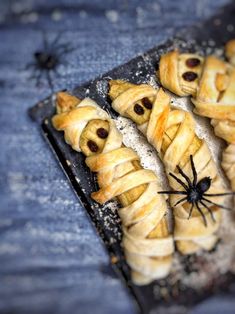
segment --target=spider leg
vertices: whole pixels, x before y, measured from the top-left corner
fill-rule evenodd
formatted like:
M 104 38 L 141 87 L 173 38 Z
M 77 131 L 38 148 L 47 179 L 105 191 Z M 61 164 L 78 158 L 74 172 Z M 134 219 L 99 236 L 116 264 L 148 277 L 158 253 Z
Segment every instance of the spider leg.
M 50 45 L 51 47 L 51 49 L 56 49 L 56 46 L 62 36 L 63 32 L 61 32 L 57 34 L 54 38 Z
M 39 86 L 42 75 L 43 72 L 38 69 L 35 68 L 33 71 L 33 72 L 28 79 L 31 80 L 35 81 L 35 86 L 37 87 Z
M 57 51 L 61 49 L 67 50 L 71 51 L 69 50 L 73 50 L 77 49 L 70 44 L 65 42 L 66 43 L 63 43 L 59 44 L 55 47 Z
M 57 49 L 55 50 L 63 49 L 67 49 L 65 48 L 70 47 L 68 43 L 60 43 L 55 46 L 57 47 L 53 47 Z
M 179 172 L 182 176 L 183 178 L 184 176 L 184 178 L 187 182 L 189 187 L 191 187 L 192 184 L 189 178 L 178 165 L 177 168 Z
M 204 224 L 207 228 L 207 222 L 204 214 L 200 207 L 199 206 L 197 201 L 196 203 L 195 203 L 197 208 L 203 219 Z
M 233 210 L 230 208 L 225 206 L 211 201 L 203 197 L 202 198 L 203 200 L 212 204 L 219 207 L 224 208 L 222 209 Z
M 46 75 L 49 86 L 52 92 L 54 91 L 52 80 L 50 73 L 50 71 L 46 71 Z
M 189 220 L 192 214 L 193 209 L 195 204 L 193 203 L 192 203 L 189 214 L 188 218 Z
M 193 159 L 193 157 L 194 156 L 190 155 L 190 159 L 191 165 L 193 176 L 194 180 L 193 178 L 193 185 L 196 185 L 197 181 L 197 174 L 195 166 Z
M 43 43 L 44 48 L 47 52 L 49 49 L 49 45 L 48 40 L 44 31 L 43 33 L 42 31 Z
M 38 75 L 35 77 L 36 82 L 36 86 L 37 88 L 40 84 L 40 82 L 42 75 L 42 71 L 39 71 Z
M 24 70 L 27 70 L 31 68 L 35 69 L 36 67 L 35 63 L 33 62 L 29 63 L 24 67 Z
M 159 191 L 158 194 L 163 194 L 178 195 L 187 195 L 187 192 L 185 191 Z
M 209 194 L 205 193 L 204 195 L 209 197 L 218 196 L 234 195 L 235 195 L 235 192 L 227 192 L 225 193 L 221 193 L 213 194 Z
M 67 49 L 63 49 L 63 50 L 58 52 L 58 57 L 60 57 L 69 53 L 75 50 L 74 48 L 65 48 Z
M 185 190 L 189 189 L 188 188 L 188 186 L 181 180 L 172 173 L 169 173 L 169 175 L 175 179 L 180 185 L 184 187 Z
M 187 200 L 187 197 L 185 197 L 176 202 L 173 206 L 176 206 L 186 200 Z
M 40 69 L 34 68 L 31 75 L 29 77 L 30 80 L 37 80 L 39 76 L 40 77 L 42 73 L 42 71 L 38 70 Z
M 215 223 L 216 221 L 216 220 L 213 214 L 213 212 L 203 201 L 199 201 L 208 211 L 210 214 L 211 218 Z

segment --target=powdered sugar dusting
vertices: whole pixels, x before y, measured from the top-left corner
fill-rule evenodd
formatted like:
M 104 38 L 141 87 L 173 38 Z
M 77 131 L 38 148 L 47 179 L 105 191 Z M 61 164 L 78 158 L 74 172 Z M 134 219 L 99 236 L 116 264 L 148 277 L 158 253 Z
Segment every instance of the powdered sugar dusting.
M 188 274 L 185 270 L 185 266 L 181 260 L 182 258 L 177 252 L 174 256 L 172 271 L 172 276 L 171 280 L 176 281 L 181 281 L 184 285 L 198 289 L 205 287 L 212 279 L 229 271 L 235 271 L 235 245 L 234 241 L 235 235 L 234 221 L 231 216 L 231 212 L 227 211 L 223 211 L 223 216 L 221 225 L 219 231 L 220 243 L 214 252 L 199 251 L 194 257 L 189 258 L 191 266 L 192 264 L 196 271 L 190 271 Z M 160 183 L 164 189 L 169 187 L 167 181 L 162 163 L 151 145 L 147 143 L 146 139 L 144 137 L 137 129 L 134 123 L 128 119 L 120 116 L 116 119 L 116 124 L 118 128 L 123 135 L 123 140 L 125 145 L 134 149 L 139 155 L 144 168 L 153 170 L 156 173 Z M 207 143 L 218 165 L 219 165 L 219 159 L 218 157 L 223 147 L 222 141 L 213 135 L 213 131 L 209 124 L 208 120 L 195 115 L 196 127 L 196 131 L 199 137 L 204 139 Z M 172 104 L 174 107 L 183 109 L 192 113 L 192 105 L 187 97 L 181 98 L 172 95 Z
M 126 146 L 134 149 L 140 157 L 141 163 L 144 168 L 152 170 L 156 173 L 160 183 L 164 189 L 168 187 L 169 189 L 163 167 L 157 154 L 154 148 L 147 142 L 145 138 L 137 129 L 134 123 L 130 120 L 119 116 L 116 121 L 116 125 L 120 131 L 123 135 L 123 141 Z

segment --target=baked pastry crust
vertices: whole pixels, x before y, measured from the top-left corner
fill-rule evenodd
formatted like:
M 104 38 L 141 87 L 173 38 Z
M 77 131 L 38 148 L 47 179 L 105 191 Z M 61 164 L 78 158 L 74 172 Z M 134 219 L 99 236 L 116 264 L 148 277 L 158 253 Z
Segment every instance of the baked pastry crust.
M 223 61 L 213 56 L 206 57 L 203 73 L 200 82 L 198 91 L 195 98 L 192 99 L 192 101 L 195 106 L 195 112 L 200 115 L 205 116 L 209 118 L 221 120 L 228 120 L 235 121 L 235 69 Z
M 225 172 L 231 183 L 232 190 L 235 191 L 235 143 L 233 144 L 229 144 L 228 147 L 224 150 L 223 155 L 222 166 Z
M 189 178 L 192 179 L 190 160 L 190 155 L 193 155 L 194 162 L 198 173 L 199 180 L 207 176 L 211 176 L 212 182 L 210 193 L 218 193 L 223 191 L 222 181 L 218 174 L 217 169 L 206 144 L 203 140 L 199 139 L 195 132 L 195 124 L 191 114 L 185 111 L 170 108 L 170 97 L 162 89 L 156 90 L 152 87 L 147 85 L 136 85 L 128 83 L 129 89 L 125 81 L 117 80 L 110 80 L 110 86 L 109 95 L 112 100 L 112 107 L 122 115 L 134 120 L 132 114 L 137 103 L 145 110 L 150 110 L 148 121 L 144 118 L 136 124 L 140 130 L 145 134 L 150 144 L 155 147 L 165 166 L 167 173 L 171 172 L 177 176 L 178 172 L 177 167 L 179 165 Z M 213 247 L 217 239 L 216 232 L 220 224 L 221 216 L 221 212 L 218 207 L 212 205 L 211 209 L 216 217 L 216 223 L 213 223 L 208 215 L 210 214 L 205 211 L 209 224 L 206 228 L 198 211 L 194 209 L 192 219 L 188 220 L 190 205 L 185 201 L 174 208 L 174 216 L 175 220 L 174 237 L 177 242 L 177 247 L 180 252 L 184 254 L 190 254 L 195 252 L 202 248 L 209 250 Z M 150 109 L 144 107 L 143 99 L 147 97 L 144 91 L 146 90 L 154 98 L 152 102 L 152 108 Z M 169 183 L 173 190 L 182 190 L 181 186 L 169 175 Z M 174 205 L 181 197 L 177 195 L 171 196 L 171 204 Z M 123 83 L 123 91 L 120 89 Z
M 230 64 L 234 65 L 235 67 L 235 39 L 233 39 L 231 40 L 226 43 L 225 50 L 225 54 Z
M 173 241 L 168 229 L 166 217 L 167 206 L 165 198 L 157 192 L 161 189 L 158 182 L 158 179 L 152 171 L 144 169 L 140 164 L 138 155 L 130 148 L 125 147 L 122 143 L 122 136 L 107 113 L 98 106 L 95 102 L 88 98 L 81 101 L 77 100 L 77 106 L 71 110 L 67 110 L 69 101 L 76 103 L 68 94 L 57 93 L 57 100 L 65 99 L 64 107 L 64 111 L 60 103 L 59 109 L 57 101 L 57 109 L 59 113 L 53 117 L 52 121 L 55 128 L 60 131 L 64 131 L 65 141 L 74 148 L 73 149 L 86 155 L 86 163 L 90 170 L 97 173 L 98 182 L 100 189 L 96 192 L 92 193 L 92 198 L 97 202 L 102 204 L 116 197 L 122 205 L 118 212 L 122 222 L 123 236 L 122 242 L 127 262 L 131 268 L 133 283 L 140 285 L 147 284 L 156 279 L 163 278 L 169 274 L 172 262 L 172 254 L 174 250 Z
M 205 59 L 196 54 L 181 54 L 177 51 L 171 51 L 162 56 L 161 57 L 159 67 L 159 76 L 161 84 L 169 90 L 180 96 L 193 95 L 192 101 L 195 106 L 195 113 L 213 119 L 224 120 L 228 120 L 230 121 L 229 125 L 234 128 L 234 123 L 230 123 L 235 121 L 235 68 L 214 56 L 208 56 Z M 235 40 L 232 40 L 227 43 L 225 50 L 228 59 L 232 62 L 234 61 L 235 49 Z M 196 79 L 190 82 L 186 81 L 183 77 L 187 70 L 195 74 Z M 189 61 L 194 59 L 200 61 L 197 66 L 189 67 L 187 66 L 191 63 Z M 228 125 L 226 127 L 228 130 Z
M 212 120 L 213 124 L 214 125 L 216 134 L 224 139 L 229 143 L 228 147 L 224 150 L 222 158 L 222 166 L 226 174 L 230 181 L 232 190 L 235 191 L 235 121 L 227 120 L 223 120 L 216 123 Z M 235 39 L 228 41 L 225 47 L 225 54 L 228 60 L 231 65 L 235 66 Z M 233 95 L 233 103 L 235 107 L 235 95 Z M 233 81 L 233 84 L 235 84 L 235 81 Z M 235 203 L 235 197 L 234 199 L 234 205 Z
M 182 73 L 185 73 L 185 62 L 180 62 L 180 60 L 184 54 L 181 54 L 177 51 L 170 52 L 162 56 L 160 60 L 160 80 L 163 86 L 167 88 L 172 92 L 180 96 L 186 96 L 190 95 L 194 98 L 191 99 L 195 107 L 194 113 L 211 119 L 211 123 L 217 136 L 223 139 L 228 143 L 235 144 L 235 58 L 235 39 L 228 41 L 225 47 L 225 54 L 229 62 L 228 63 L 213 56 L 209 56 L 204 59 L 196 55 L 196 58 L 200 58 L 201 62 L 198 68 L 198 72 L 193 68 L 193 72 L 197 74 L 198 79 L 194 81 L 191 89 L 182 87 Z M 232 175 L 228 173 L 228 165 L 225 170 L 229 179 Z M 230 168 L 234 169 L 234 164 L 230 163 Z M 222 162 L 222 166 L 228 162 Z M 188 58 L 190 58 L 190 54 L 188 54 Z M 231 184 L 233 188 L 232 181 Z
M 235 192 L 233 172 L 235 168 L 235 159 L 231 156 L 234 152 L 235 138 L 235 67 L 213 56 L 206 57 L 206 59 L 198 91 L 195 97 L 192 101 L 195 106 L 195 112 L 200 115 L 213 119 L 210 121 L 214 128 L 215 133 L 218 137 L 222 138 L 229 144 L 228 148 L 224 151 L 222 158 L 222 166 L 231 183 L 232 190 Z M 225 51 L 226 56 L 232 64 L 235 60 L 235 40 L 232 40 L 226 44 Z
M 203 67 L 204 59 L 200 56 L 196 54 L 192 54 L 186 53 L 180 54 L 178 50 L 175 50 L 162 55 L 160 60 L 158 76 L 162 85 L 169 90 L 179 96 L 195 95 L 198 87 L 198 83 L 201 76 Z

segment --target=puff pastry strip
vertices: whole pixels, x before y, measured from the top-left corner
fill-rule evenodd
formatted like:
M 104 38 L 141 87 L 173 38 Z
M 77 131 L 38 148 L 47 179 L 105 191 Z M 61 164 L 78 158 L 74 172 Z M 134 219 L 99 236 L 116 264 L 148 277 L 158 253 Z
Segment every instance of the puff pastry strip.
M 231 66 L 223 61 L 213 56 L 208 56 L 205 61 L 203 72 L 200 81 L 197 93 L 196 94 L 192 101 L 195 106 L 195 112 L 200 115 L 205 116 L 212 119 L 223 120 L 229 120 L 235 129 L 235 68 Z M 226 139 L 226 132 L 224 136 Z
M 156 175 L 150 170 L 143 169 L 139 162 L 139 156 L 130 148 L 125 147 L 122 143 L 122 136 L 106 112 L 99 107 L 95 102 L 88 98 L 81 101 L 75 97 L 65 93 L 57 93 L 57 110 L 58 114 L 53 117 L 52 121 L 55 128 L 60 131 L 64 131 L 65 140 L 75 150 L 86 155 L 86 163 L 90 170 L 97 173 L 97 177 L 100 190 L 96 192 L 92 193 L 92 198 L 101 204 L 117 197 L 122 206 L 119 210 L 119 214 L 122 222 L 123 236 L 122 242 L 127 262 L 131 268 L 133 283 L 140 285 L 147 284 L 154 280 L 167 276 L 170 270 L 172 261 L 172 254 L 174 250 L 172 237 L 169 232 L 165 215 L 167 210 L 166 200 L 162 195 L 158 194 L 160 187 Z
M 216 126 L 217 130 L 215 128 L 215 131 L 217 135 L 222 137 L 223 138 L 229 143 L 228 147 L 224 150 L 222 160 L 222 166 L 226 174 L 230 181 L 232 190 L 235 191 L 235 121 L 231 121 L 227 120 L 229 121 L 219 121 Z M 235 39 L 228 41 L 225 47 L 225 54 L 229 62 L 234 66 L 235 66 Z M 233 97 L 234 107 L 235 105 L 235 94 Z M 220 130 L 218 126 L 222 125 Z M 235 205 L 235 201 L 234 199 L 234 203 Z M 235 84 L 235 82 L 232 83 Z
M 233 64 L 231 65 L 235 66 L 235 39 L 231 39 L 233 40 L 228 41 L 225 46 L 225 54 L 230 64 Z
M 167 173 L 172 172 L 177 176 L 178 172 L 177 167 L 179 165 L 189 178 L 192 179 L 192 175 L 190 165 L 190 155 L 193 155 L 195 164 L 198 174 L 198 179 L 208 176 L 212 178 L 211 193 L 218 193 L 223 191 L 223 186 L 210 152 L 205 142 L 197 137 L 195 130 L 195 125 L 191 114 L 185 111 L 173 109 L 169 106 L 170 98 L 162 89 L 157 90 L 147 84 L 136 85 L 120 80 L 109 81 L 110 86 L 109 95 L 112 100 L 112 107 L 122 115 L 133 120 L 141 131 L 145 134 L 149 142 L 155 147 L 165 166 Z M 193 210 L 192 218 L 188 220 L 190 206 L 186 201 L 175 207 L 174 212 L 175 223 L 174 234 L 178 249 L 182 254 L 190 254 L 195 252 L 202 248 L 209 250 L 214 246 L 217 238 L 216 232 L 220 224 L 221 216 L 221 212 L 218 207 L 212 205 L 211 209 L 216 217 L 216 223 L 213 223 L 206 211 L 204 213 L 207 217 L 209 223 L 207 227 L 204 226 L 203 221 L 197 210 Z M 181 186 L 169 176 L 169 183 L 173 190 L 182 190 Z M 171 197 L 172 205 L 176 203 L 180 198 L 177 194 Z
M 231 144 L 224 150 L 223 154 L 223 158 L 222 163 L 223 168 L 227 175 L 231 183 L 232 192 L 233 191 L 235 191 L 235 144 Z
M 217 136 L 222 138 L 231 145 L 235 144 L 235 68 L 223 61 L 213 56 L 203 58 L 198 55 L 192 54 L 181 54 L 177 51 L 172 51 L 162 56 L 160 61 L 159 72 L 159 77 L 162 84 L 171 91 L 180 96 L 193 96 L 192 101 L 195 106 L 195 113 L 212 119 L 211 123 Z M 225 50 L 226 56 L 230 63 L 235 65 L 235 40 L 231 40 L 226 45 Z M 227 162 L 222 162 L 222 166 L 230 180 L 231 174 L 227 173 L 228 165 L 228 161 L 226 157 Z M 190 71 L 192 80 L 188 83 L 185 79 Z M 234 168 L 234 164 L 230 164 L 230 168 Z M 232 146 L 228 151 L 234 150 Z M 199 61 L 192 62 L 193 59 Z M 225 163 L 227 166 L 223 167 Z M 185 85 L 187 86 L 185 90 Z
M 196 54 L 186 53 L 181 53 L 177 50 L 166 53 L 160 57 L 159 70 L 157 74 L 159 78 L 162 85 L 169 90 L 179 96 L 195 95 L 197 91 L 199 81 L 202 74 L 203 67 L 204 63 L 204 58 Z
M 197 94 L 192 100 L 195 106 L 195 112 L 201 115 L 212 119 L 211 123 L 217 136 L 222 138 L 229 144 L 228 148 L 224 151 L 222 159 L 222 167 L 224 168 L 225 172 L 231 183 L 232 190 L 235 191 L 233 174 L 235 167 L 235 160 L 232 154 L 234 154 L 235 138 L 235 67 L 213 56 L 206 57 L 206 59 L 202 76 L 200 82 Z M 235 41 L 233 40 L 227 44 L 225 49 L 228 60 L 234 63 L 235 47 Z
M 234 154 L 235 138 L 235 68 L 228 65 L 227 63 L 212 56 L 206 58 L 205 64 L 198 91 L 195 97 L 191 100 L 195 106 L 195 113 L 212 119 L 211 122 L 214 128 L 215 134 L 219 137 L 223 138 L 229 145 L 227 149 L 223 152 L 222 161 L 222 166 L 227 176 L 230 181 L 232 190 L 235 191 L 234 184 L 233 172 L 235 168 L 235 160 L 233 155 L 232 157 L 232 151 Z
M 192 100 L 195 105 L 195 112 L 203 116 L 215 119 L 223 120 L 227 119 L 231 121 L 235 121 L 235 107 L 234 103 L 235 87 L 235 68 L 214 56 L 210 56 L 203 58 L 196 54 L 181 54 L 177 51 L 171 51 L 161 56 L 158 75 L 162 85 L 172 92 L 179 96 L 193 96 Z M 226 49 L 227 56 L 231 62 L 234 61 L 234 51 L 235 41 L 233 40 L 227 44 Z

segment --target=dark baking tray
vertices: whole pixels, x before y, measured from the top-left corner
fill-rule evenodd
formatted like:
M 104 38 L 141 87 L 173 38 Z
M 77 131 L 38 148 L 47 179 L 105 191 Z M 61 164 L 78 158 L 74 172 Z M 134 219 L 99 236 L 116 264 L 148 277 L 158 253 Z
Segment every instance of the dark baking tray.
M 84 162 L 84 156 L 72 150 L 64 141 L 63 134 L 54 130 L 50 121 L 55 111 L 53 95 L 37 104 L 29 110 L 29 115 L 40 127 L 42 133 L 50 145 L 65 173 L 72 184 L 73 188 L 89 215 L 98 233 L 102 239 L 111 258 L 111 264 L 114 272 L 109 274 L 112 276 L 118 276 L 124 283 L 137 305 L 137 309 L 143 313 L 155 313 L 160 306 L 167 313 L 170 306 L 179 305 L 181 304 L 189 308 L 204 299 L 213 294 L 225 293 L 229 288 L 230 283 L 234 282 L 234 275 L 229 273 L 212 281 L 211 285 L 203 289 L 199 292 L 185 287 L 179 282 L 172 284 L 170 278 L 166 280 L 162 280 L 146 286 L 140 287 L 136 286 L 131 282 L 130 277 L 129 269 L 125 261 L 120 243 L 122 236 L 119 217 L 106 206 L 105 209 L 94 202 L 90 197 L 90 193 L 98 189 L 95 177 L 86 166 Z M 86 96 L 90 97 L 96 101 L 100 106 L 109 112 L 112 117 L 117 117 L 117 113 L 112 110 L 107 94 L 107 79 L 111 78 L 114 79 L 119 78 L 126 79 L 135 83 L 143 83 L 155 78 L 155 73 L 158 63 L 160 55 L 164 52 L 178 46 L 181 50 L 190 51 L 200 50 L 201 53 L 207 53 L 212 52 L 214 48 L 223 47 L 227 40 L 235 37 L 235 2 L 222 8 L 218 14 L 205 22 L 182 31 L 162 45 L 154 48 L 124 64 L 70 92 L 75 95 L 82 98 Z M 191 271 L 193 266 L 192 258 L 182 257 L 186 271 Z M 161 291 L 163 288 L 165 292 L 164 295 L 155 291 Z

